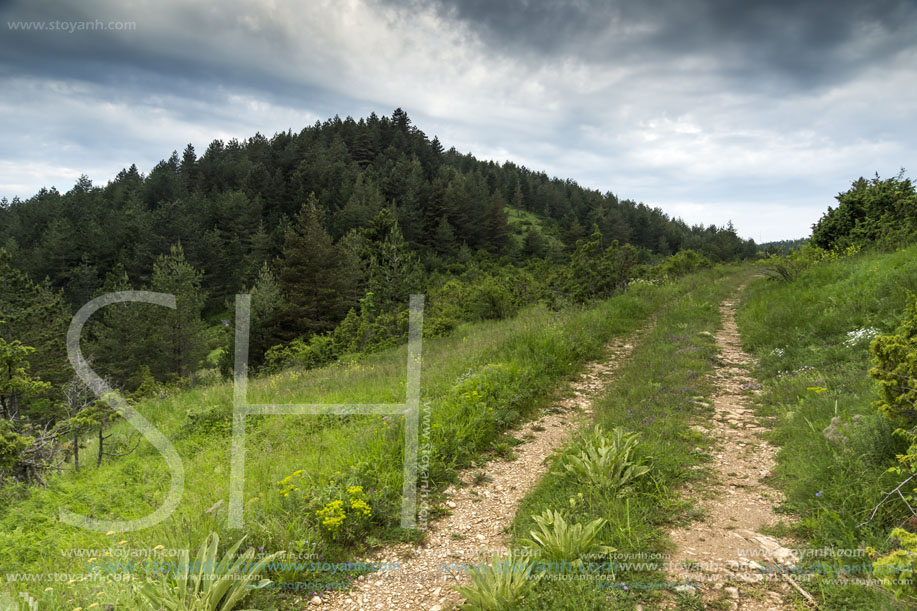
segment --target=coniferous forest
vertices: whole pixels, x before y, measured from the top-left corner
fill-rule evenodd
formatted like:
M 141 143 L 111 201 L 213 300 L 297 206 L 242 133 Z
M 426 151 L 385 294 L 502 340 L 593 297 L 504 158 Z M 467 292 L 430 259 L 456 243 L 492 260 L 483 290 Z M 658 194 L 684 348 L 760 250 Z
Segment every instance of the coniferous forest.
M 0 210 L 0 328 L 5 374 L 0 395 L 7 459 L 3 466 L 6 477 L 37 478 L 56 453 L 54 439 L 105 426 L 109 413 L 81 396 L 66 357 L 64 340 L 71 315 L 94 296 L 137 288 L 176 295 L 178 309 L 171 311 L 149 304 L 110 305 L 92 319 L 82 339 L 84 354 L 112 386 L 140 399 L 163 386 L 211 381 L 229 373 L 234 295 L 247 291 L 252 295 L 251 357 L 254 370 L 272 371 L 287 365 L 315 367 L 341 356 L 399 343 L 405 337 L 408 294 L 427 294 L 427 334 L 446 334 L 460 322 L 504 317 L 538 300 L 555 307 L 611 296 L 635 277 L 684 273 L 710 262 L 728 261 L 755 254 L 755 243 L 738 238 L 732 227 L 691 226 L 654 208 L 519 166 L 477 160 L 429 137 L 399 108 L 390 117 L 334 118 L 301 130 L 226 142 L 215 140 L 200 156 L 191 145 L 161 162 L 145 175 L 132 165 L 101 187 L 83 177 L 67 193 L 44 189 L 27 200 L 4 201 Z

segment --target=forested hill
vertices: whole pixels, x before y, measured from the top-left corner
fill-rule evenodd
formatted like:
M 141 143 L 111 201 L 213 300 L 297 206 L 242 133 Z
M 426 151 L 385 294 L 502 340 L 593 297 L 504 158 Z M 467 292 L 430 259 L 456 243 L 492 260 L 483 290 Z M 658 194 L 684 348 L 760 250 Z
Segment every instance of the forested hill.
M 580 187 L 571 180 L 562 180 L 509 163 L 499 164 L 444 148 L 437 138 L 429 139 L 399 108 L 390 118 L 373 115 L 359 120 L 334 118 L 293 133 L 279 133 L 270 138 L 257 134 L 245 141 L 213 141 L 200 157 L 191 145 L 156 165 L 146 177 L 133 164 L 102 188 L 83 178 L 66 194 L 47 189 L 24 201 L 3 202 L 0 208 L 0 245 L 10 253 L 13 265 L 38 282 L 48 277 L 51 288 L 62 289 L 69 304 L 77 308 L 101 288 L 107 275 L 120 266 L 135 285 L 149 285 L 155 259 L 180 242 L 189 264 L 201 271 L 208 312 L 224 308 L 225 298 L 253 284 L 259 268 L 281 254 L 285 229 L 313 192 L 323 216 L 323 224 L 335 243 L 353 229 L 366 227 L 383 208 L 391 208 L 406 242 L 430 268 L 455 258 L 465 246 L 473 252 L 481 250 L 516 261 L 529 256 L 560 257 L 597 225 L 606 246 L 614 239 L 640 248 L 644 261 L 650 254 L 669 255 L 689 247 L 717 261 L 755 252 L 753 244 L 738 239 L 732 230 L 688 225 L 665 215 L 661 210 Z M 535 213 L 544 222 L 515 234 L 508 228 L 507 208 Z

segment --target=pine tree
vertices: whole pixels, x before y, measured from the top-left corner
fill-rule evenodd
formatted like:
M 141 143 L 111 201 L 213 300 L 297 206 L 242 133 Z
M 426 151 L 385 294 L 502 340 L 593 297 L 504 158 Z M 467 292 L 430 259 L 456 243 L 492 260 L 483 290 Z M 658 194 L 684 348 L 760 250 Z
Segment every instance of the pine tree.
M 546 250 L 546 243 L 540 231 L 533 227 L 529 227 L 526 232 L 523 238 L 522 254 L 527 257 L 543 257 Z
M 251 363 L 256 366 L 262 362 L 263 354 L 271 347 L 281 342 L 282 334 L 280 330 L 285 304 L 279 283 L 267 263 L 263 263 L 251 291 L 250 346 L 249 351 Z
M 447 256 L 454 254 L 457 246 L 455 239 L 454 231 L 446 216 L 444 214 L 441 218 L 434 234 L 434 247 L 438 253 Z
M 206 352 L 204 337 L 205 328 L 201 316 L 206 297 L 201 288 L 202 274 L 193 268 L 186 260 L 182 246 L 178 244 L 170 248 L 170 253 L 159 257 L 154 265 L 152 281 L 152 291 L 173 294 L 176 299 L 176 309 L 157 308 L 156 317 L 151 333 L 156 339 L 156 351 L 152 356 L 150 368 L 159 379 L 166 379 L 170 374 L 182 377 L 190 375 L 196 368 Z
M 373 222 L 370 230 L 367 235 L 368 239 L 367 249 L 368 257 L 368 290 L 374 294 L 376 304 L 382 309 L 387 309 L 393 306 L 399 308 L 406 306 L 410 293 L 419 289 L 422 276 L 422 268 L 415 254 L 410 251 L 390 210 L 383 209 Z
M 250 237 L 248 241 L 248 252 L 244 259 L 242 267 L 244 271 L 244 282 L 246 286 L 252 286 L 264 265 L 272 261 L 273 239 L 266 229 L 263 221 L 259 221 L 257 229 Z
M 69 367 L 66 355 L 66 332 L 71 315 L 65 303 L 61 292 L 53 289 L 45 283 L 36 285 L 22 272 L 13 266 L 9 255 L 4 249 L 0 249 L 0 337 L 9 342 L 18 341 L 35 349 L 27 357 L 33 372 L 54 385 L 63 383 L 69 377 Z
M 182 181 L 182 186 L 185 193 L 189 193 L 196 189 L 199 176 L 197 165 L 197 157 L 193 145 L 189 143 L 184 150 L 179 169 Z
M 105 307 L 89 321 L 89 335 L 91 339 L 83 353 L 90 356 L 96 370 L 113 381 L 114 386 L 134 391 L 138 384 L 140 368 L 148 363 L 148 356 L 153 349 L 151 342 L 151 324 L 157 313 L 158 306 L 150 304 L 125 302 L 112 304 Z M 134 289 L 123 266 L 118 265 L 108 275 L 98 295 Z
M 0 337 L 0 418 L 15 421 L 20 418 L 22 405 L 30 399 L 50 390 L 50 385 L 31 375 L 28 357 L 34 352 L 34 348 L 24 345 L 17 340 L 9 342 Z
M 284 316 L 287 340 L 302 334 L 328 331 L 347 313 L 341 292 L 340 257 L 323 225 L 317 199 L 311 194 L 286 233 L 281 256 L 275 264 L 277 279 L 286 303 Z
M 333 223 L 335 235 L 342 236 L 350 230 L 366 226 L 375 216 L 382 207 L 384 202 L 382 195 L 371 179 L 361 174 L 357 177 L 350 197 L 344 207 L 334 215 Z
M 500 252 L 506 245 L 509 238 L 509 231 L 508 218 L 504 208 L 505 204 L 503 198 L 496 190 L 491 196 L 488 204 L 487 213 L 484 226 L 485 236 L 485 245 L 490 252 Z

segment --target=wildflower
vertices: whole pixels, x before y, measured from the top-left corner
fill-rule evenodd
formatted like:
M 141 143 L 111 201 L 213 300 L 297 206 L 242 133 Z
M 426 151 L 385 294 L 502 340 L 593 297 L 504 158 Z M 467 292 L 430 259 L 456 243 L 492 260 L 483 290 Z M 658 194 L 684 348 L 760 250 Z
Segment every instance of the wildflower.
M 847 339 L 844 341 L 844 345 L 848 347 L 853 347 L 865 340 L 871 340 L 878 336 L 879 330 L 872 327 L 868 327 L 866 328 L 857 329 L 847 333 Z
M 823 491 L 819 490 L 815 495 L 816 497 L 820 497 L 823 493 Z

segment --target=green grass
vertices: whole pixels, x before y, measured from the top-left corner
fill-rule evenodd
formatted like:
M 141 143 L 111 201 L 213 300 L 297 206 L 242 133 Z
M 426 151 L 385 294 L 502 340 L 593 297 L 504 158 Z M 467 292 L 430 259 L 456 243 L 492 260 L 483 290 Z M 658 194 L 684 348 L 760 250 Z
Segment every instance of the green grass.
M 745 347 L 759 359 L 758 377 L 764 384 L 758 412 L 772 424 L 771 440 L 780 447 L 776 483 L 788 497 L 783 510 L 799 516 L 798 524 L 788 533 L 813 549 L 836 548 L 860 553 L 866 545 L 884 552 L 892 548 L 888 532 L 911 515 L 899 498 L 888 501 L 871 521 L 868 514 L 902 478 L 886 471 L 896 464 L 895 455 L 907 447 L 891 435 L 894 427 L 874 410 L 874 385 L 867 372 L 870 362 L 869 340 L 845 345 L 850 331 L 872 327 L 883 333 L 893 332 L 903 313 L 907 291 L 917 291 L 917 246 L 891 253 L 859 255 L 812 266 L 791 283 L 760 279 L 748 288 L 738 319 Z M 812 580 L 807 587 L 825 609 L 855 609 L 910 608 L 904 603 L 892 601 L 889 594 L 871 586 L 832 584 L 832 576 Z M 841 556 L 825 558 L 811 570 L 831 573 L 844 566 L 861 571 L 868 558 Z M 839 436 L 830 441 L 824 432 L 836 416 Z
M 127 519 L 144 516 L 160 505 L 171 478 L 162 457 L 145 442 L 132 455 L 50 478 L 48 488 L 7 487 L 0 492 L 0 563 L 5 573 L 87 573 L 87 558 L 67 556 L 73 549 L 107 549 L 192 548 L 215 530 L 229 543 L 242 537 L 265 553 L 295 549 L 327 562 L 353 558 L 372 544 L 416 538 L 417 533 L 398 528 L 402 462 L 401 419 L 376 416 L 272 416 L 249 418 L 245 478 L 245 529 L 237 531 L 227 528 L 232 386 L 220 384 L 141 403 L 136 408 L 173 441 L 184 462 L 186 481 L 184 496 L 176 512 L 161 524 L 141 531 L 109 536 L 64 525 L 57 519 L 59 507 L 98 518 Z M 430 434 L 420 442 L 429 445 L 431 456 L 429 484 L 434 494 L 452 480 L 457 470 L 470 467 L 495 451 L 508 454 L 512 445 L 502 431 L 530 415 L 587 361 L 599 357 L 608 339 L 635 331 L 653 311 L 691 291 L 699 291 L 708 280 L 688 279 L 660 287 L 643 286 L 587 309 L 573 308 L 559 313 L 532 306 L 511 319 L 463 325 L 450 337 L 424 340 L 421 390 L 422 402 L 430 402 Z M 250 382 L 249 398 L 252 403 L 380 403 L 404 401 L 405 346 L 320 369 L 288 372 Z M 74 608 L 130 595 L 116 583 L 71 582 L 12 585 L 35 596 L 43 608 Z M 334 538 L 316 516 L 316 511 L 337 499 L 347 503 L 351 484 L 364 487 L 372 517 L 348 518 Z M 341 577 L 293 569 L 268 573 L 278 581 L 340 581 Z M 248 605 L 270 607 L 283 603 L 281 594 L 259 592 Z M 692 298 L 676 302 L 683 308 L 710 309 L 709 305 Z M 122 422 L 111 431 L 125 437 L 132 431 Z M 83 451 L 84 464 L 91 464 L 92 443 Z M 682 392 L 678 409 L 687 409 Z M 208 513 L 219 500 L 224 505 Z M 691 351 L 684 358 L 701 358 Z
M 629 494 L 608 494 L 599 489 L 582 487 L 571 475 L 554 468 L 524 500 L 512 527 L 517 546 L 536 527 L 533 518 L 546 509 L 563 510 L 570 519 L 582 524 L 601 518 L 607 521 L 596 542 L 618 551 L 594 561 L 618 563 L 613 579 L 556 580 L 549 576 L 533 583 L 531 591 L 518 608 L 535 610 L 632 609 L 638 604 L 656 609 L 666 586 L 660 563 L 670 547 L 666 534 L 672 527 L 690 519 L 693 506 L 680 499 L 679 490 L 685 483 L 705 478 L 703 466 L 711 441 L 689 428 L 710 414 L 711 407 L 700 399 L 712 393 L 712 383 L 707 375 L 714 369 L 716 350 L 713 334 L 720 324 L 719 304 L 748 275 L 744 270 L 710 270 L 682 280 L 691 284 L 691 290 L 671 301 L 659 314 L 651 332 L 636 346 L 631 358 L 623 363 L 605 395 L 595 403 L 595 422 L 607 430 L 617 427 L 640 433 L 639 453 L 648 457 L 653 470 L 639 479 Z

